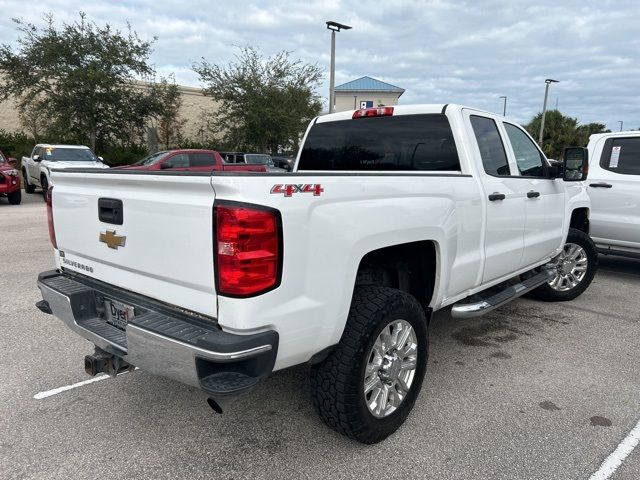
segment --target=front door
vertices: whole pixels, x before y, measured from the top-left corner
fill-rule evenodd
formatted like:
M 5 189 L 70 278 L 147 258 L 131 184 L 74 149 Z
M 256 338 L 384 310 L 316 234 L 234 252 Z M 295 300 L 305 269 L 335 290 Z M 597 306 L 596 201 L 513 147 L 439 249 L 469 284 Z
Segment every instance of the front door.
M 518 184 L 517 190 L 524 202 L 525 222 L 523 255 L 520 264 L 520 268 L 531 266 L 548 257 L 562 246 L 564 221 L 565 217 L 565 193 L 562 183 L 562 179 L 552 179 L 548 177 L 547 170 L 548 164 L 543 154 L 525 131 L 518 126 L 504 122 L 503 124 L 509 146 L 509 153 L 515 162 L 517 168 Z

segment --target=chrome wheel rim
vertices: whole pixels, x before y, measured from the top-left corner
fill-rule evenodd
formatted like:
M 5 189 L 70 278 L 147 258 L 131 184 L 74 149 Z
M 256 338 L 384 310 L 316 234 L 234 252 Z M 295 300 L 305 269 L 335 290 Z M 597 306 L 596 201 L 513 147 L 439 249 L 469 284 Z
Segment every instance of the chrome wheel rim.
M 582 281 L 587 273 L 588 263 L 588 258 L 586 252 L 581 246 L 571 243 L 567 243 L 559 256 L 555 260 L 556 276 L 548 282 L 549 286 L 557 291 L 568 291 L 578 286 Z
M 417 341 L 414 329 L 406 320 L 398 319 L 387 324 L 379 334 L 368 355 L 363 385 L 365 400 L 369 411 L 375 418 L 383 418 L 393 413 L 403 402 L 410 390 L 414 380 L 417 364 Z

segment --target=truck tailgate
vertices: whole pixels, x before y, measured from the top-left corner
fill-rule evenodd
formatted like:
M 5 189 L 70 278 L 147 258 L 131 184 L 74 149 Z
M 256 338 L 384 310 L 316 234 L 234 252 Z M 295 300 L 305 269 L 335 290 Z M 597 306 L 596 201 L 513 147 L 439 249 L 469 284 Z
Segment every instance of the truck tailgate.
M 55 187 L 53 191 L 53 218 L 59 255 L 59 266 L 173 305 L 214 317 L 218 314 L 214 279 L 212 210 L 215 194 L 212 188 L 210 174 L 179 175 L 148 174 L 139 172 L 121 173 L 97 173 L 65 171 L 53 171 L 52 177 Z M 121 201 L 122 221 L 99 217 L 99 204 L 107 207 L 107 216 L 110 208 L 118 208 Z

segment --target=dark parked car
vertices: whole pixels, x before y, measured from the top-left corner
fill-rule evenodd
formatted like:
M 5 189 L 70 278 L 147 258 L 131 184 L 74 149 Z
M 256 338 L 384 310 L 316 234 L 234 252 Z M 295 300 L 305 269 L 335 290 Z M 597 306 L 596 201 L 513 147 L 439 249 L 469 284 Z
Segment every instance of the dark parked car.
M 292 171 L 295 163 L 295 157 L 276 156 L 272 156 L 272 159 L 276 167 L 278 167 L 290 172 Z

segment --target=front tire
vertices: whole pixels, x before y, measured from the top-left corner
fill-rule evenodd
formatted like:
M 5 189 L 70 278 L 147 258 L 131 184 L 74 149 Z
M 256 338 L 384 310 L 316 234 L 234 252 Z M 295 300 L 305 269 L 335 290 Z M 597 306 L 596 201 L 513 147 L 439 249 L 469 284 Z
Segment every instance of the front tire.
M 580 230 L 571 228 L 562 253 L 554 259 L 556 275 L 553 279 L 531 292 L 533 297 L 545 301 L 567 301 L 575 299 L 583 293 L 591 283 L 597 270 L 598 255 L 595 245 L 589 236 Z
M 35 186 L 30 184 L 28 180 L 28 176 L 27 175 L 26 170 L 23 169 L 22 174 L 23 172 L 23 181 L 25 192 L 25 193 L 29 194 L 33 194 L 35 191 Z
M 45 200 L 46 202 L 47 192 L 49 187 L 47 178 L 46 176 L 42 176 L 41 179 L 41 185 L 43 197 Z
M 355 440 L 368 444 L 380 442 L 396 431 L 403 423 L 412 409 L 420 391 L 426 369 L 428 349 L 428 328 L 424 310 L 413 296 L 395 289 L 377 286 L 362 286 L 355 289 L 348 319 L 340 342 L 324 361 L 311 367 L 311 391 L 314 408 L 324 422 L 333 429 Z
M 18 190 L 8 194 L 7 195 L 8 200 L 11 205 L 19 205 L 21 202 L 21 190 Z

